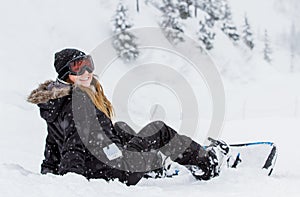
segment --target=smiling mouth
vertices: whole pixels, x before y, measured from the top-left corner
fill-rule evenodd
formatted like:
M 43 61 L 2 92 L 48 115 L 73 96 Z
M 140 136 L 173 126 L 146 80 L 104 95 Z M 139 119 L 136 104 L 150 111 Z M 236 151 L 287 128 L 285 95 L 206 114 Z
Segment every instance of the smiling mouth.
M 85 77 L 87 78 L 81 78 L 78 80 L 83 81 L 87 81 L 91 78 L 89 77 Z

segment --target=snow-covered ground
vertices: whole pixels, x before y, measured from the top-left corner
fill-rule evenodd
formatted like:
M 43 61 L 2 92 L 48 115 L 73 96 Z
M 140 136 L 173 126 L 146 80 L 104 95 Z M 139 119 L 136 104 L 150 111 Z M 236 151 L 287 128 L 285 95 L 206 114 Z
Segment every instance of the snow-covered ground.
M 278 8 L 282 2 L 278 0 L 266 0 L 262 9 L 257 9 L 258 2 L 249 0 L 243 1 L 231 0 L 233 11 L 239 17 L 247 11 L 249 19 L 258 35 L 261 29 L 268 27 L 278 48 L 273 65 L 269 65 L 262 60 L 261 48 L 262 44 L 258 38 L 258 48 L 250 56 L 238 50 L 238 46 L 231 45 L 228 41 L 221 36 L 217 36 L 218 43 L 211 54 L 221 70 L 229 68 L 223 75 L 226 97 L 226 118 L 221 137 L 229 143 L 257 141 L 273 141 L 278 145 L 279 153 L 276 167 L 271 178 L 257 171 L 245 170 L 225 169 L 219 177 L 207 182 L 201 182 L 194 180 L 192 176 L 183 169 L 179 176 L 173 178 L 157 179 L 143 179 L 137 186 L 128 187 L 116 181 L 108 183 L 102 180 L 93 180 L 89 182 L 84 178 L 75 174 L 69 174 L 65 176 L 39 175 L 40 165 L 43 158 L 44 142 L 46 134 L 46 125 L 40 117 L 37 107 L 29 104 L 25 101 L 27 96 L 39 83 L 56 77 L 53 65 L 53 53 L 65 47 L 74 47 L 90 52 L 110 35 L 110 20 L 116 5 L 117 1 L 91 0 L 87 3 L 79 0 L 52 1 L 24 0 L 3 1 L 0 8 L 1 33 L 0 40 L 0 52 L 2 73 L 0 87 L 1 94 L 0 103 L 0 117 L 1 121 L 0 130 L 0 190 L 1 196 L 50 196 L 58 195 L 71 196 L 141 196 L 219 196 L 298 196 L 300 192 L 300 178 L 298 144 L 300 125 L 300 73 L 291 74 L 287 72 L 289 66 L 287 49 L 278 42 L 283 29 L 289 28 L 291 13 L 285 15 L 289 9 L 286 3 L 282 12 L 277 15 Z M 156 25 L 156 10 L 141 3 L 141 13 L 135 13 L 134 1 L 130 1 L 129 7 L 133 19 L 137 27 Z M 259 16 L 265 16 L 265 11 L 270 15 L 261 21 Z M 177 128 L 177 122 L 170 121 L 171 125 Z M 276 17 L 276 23 L 272 23 L 271 17 Z M 207 107 L 207 113 L 211 113 L 211 109 Z M 208 126 L 204 117 L 204 127 Z M 175 109 L 169 113 L 176 113 Z M 281 29 L 278 24 L 283 24 Z M 242 20 L 238 17 L 237 22 Z
M 298 142 L 297 133 L 300 128 L 299 123 L 299 119 L 291 119 L 277 118 L 242 121 L 230 121 L 226 122 L 223 134 L 224 139 L 231 142 L 245 142 L 253 140 L 271 140 L 276 142 L 279 149 L 279 153 L 276 167 L 273 175 L 269 177 L 258 171 L 245 170 L 225 169 L 219 177 L 207 182 L 201 182 L 197 181 L 187 172 L 182 169 L 179 175 L 173 178 L 155 179 L 145 179 L 133 187 L 128 187 L 116 181 L 108 183 L 102 180 L 93 180 L 89 182 L 84 178 L 75 174 L 68 174 L 62 177 L 51 175 L 39 175 L 39 165 L 42 157 L 44 134 L 44 125 L 36 121 L 29 123 L 33 116 L 38 119 L 34 112 L 28 112 L 19 114 L 32 117 L 18 123 L 11 129 L 2 132 L 4 136 L 1 140 L 0 189 L 3 196 L 52 196 L 56 195 L 75 196 L 96 196 L 100 195 L 111 196 L 167 196 L 196 196 L 200 195 L 211 196 L 299 196 L 300 172 L 298 168 L 300 161 L 298 155 Z M 13 114 L 18 113 L 18 110 L 10 112 Z

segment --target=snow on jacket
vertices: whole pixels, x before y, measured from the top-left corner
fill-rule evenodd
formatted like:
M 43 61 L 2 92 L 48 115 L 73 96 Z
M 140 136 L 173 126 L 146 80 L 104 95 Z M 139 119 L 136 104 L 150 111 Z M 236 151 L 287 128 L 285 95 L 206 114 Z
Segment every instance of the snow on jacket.
M 87 178 L 101 178 L 108 180 L 115 178 L 119 178 L 119 180 L 128 184 L 134 184 L 139 181 L 144 173 L 130 173 L 129 170 L 125 171 L 116 169 L 116 164 L 123 169 L 140 168 L 129 161 L 119 158 L 112 161 L 106 158 L 102 148 L 114 142 L 119 147 L 123 147 L 110 119 L 101 111 L 96 108 L 86 93 L 75 87 L 52 81 L 47 81 L 39 86 L 37 89 L 33 90 L 28 98 L 28 101 L 38 105 L 40 109 L 40 114 L 42 118 L 46 120 L 48 133 L 46 140 L 45 150 L 44 154 L 45 158 L 41 165 L 41 174 L 52 173 L 62 175 L 71 172 L 83 175 Z M 144 165 L 141 161 L 138 165 Z

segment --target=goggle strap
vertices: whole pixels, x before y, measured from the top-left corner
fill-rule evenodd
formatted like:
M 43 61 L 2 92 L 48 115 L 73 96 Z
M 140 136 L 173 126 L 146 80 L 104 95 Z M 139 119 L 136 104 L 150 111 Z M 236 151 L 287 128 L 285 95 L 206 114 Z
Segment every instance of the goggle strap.
M 57 81 L 66 85 L 71 85 L 71 84 L 57 77 Z
M 62 72 L 61 71 L 67 67 L 68 67 L 68 65 L 70 61 L 62 67 L 56 72 L 58 73 Z

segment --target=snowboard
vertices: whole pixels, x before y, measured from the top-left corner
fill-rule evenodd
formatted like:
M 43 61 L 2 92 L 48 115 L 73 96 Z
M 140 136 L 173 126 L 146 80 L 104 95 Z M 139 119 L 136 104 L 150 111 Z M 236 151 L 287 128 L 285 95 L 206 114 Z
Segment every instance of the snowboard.
M 221 168 L 234 168 L 242 170 L 243 169 L 249 169 L 258 173 L 262 172 L 264 174 L 270 176 L 274 169 L 277 158 L 278 152 L 276 145 L 272 142 L 249 142 L 247 143 L 238 143 L 229 145 L 230 149 L 229 153 L 226 159 L 223 163 Z M 182 166 L 181 166 L 167 158 L 165 163 L 165 167 L 160 177 L 160 178 L 165 177 L 172 177 L 178 175 L 182 170 Z M 195 166 L 186 166 L 191 172 L 196 174 L 199 170 L 199 167 Z
M 229 145 L 230 149 L 229 153 L 222 165 L 222 168 L 228 168 L 245 169 L 249 169 L 258 173 L 261 172 L 269 176 L 271 175 L 274 169 L 276 163 L 278 152 L 276 145 L 272 142 L 249 142 L 247 143 L 238 143 Z M 174 162 L 168 157 L 162 156 L 164 159 L 164 169 L 159 171 L 151 171 L 143 177 L 148 178 L 161 178 L 177 176 L 183 172 L 185 167 L 193 174 L 197 174 L 198 172 L 202 173 L 198 166 L 184 166 L 186 167 L 181 166 L 175 162 Z
M 250 142 L 248 143 L 247 143 L 230 144 L 230 155 L 227 161 L 227 167 L 232 168 L 245 168 L 260 169 L 266 172 L 266 173 L 269 177 L 272 173 L 274 169 L 276 163 L 278 152 L 277 146 L 272 142 Z

